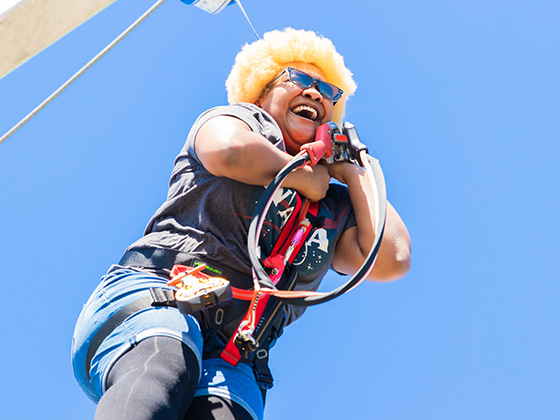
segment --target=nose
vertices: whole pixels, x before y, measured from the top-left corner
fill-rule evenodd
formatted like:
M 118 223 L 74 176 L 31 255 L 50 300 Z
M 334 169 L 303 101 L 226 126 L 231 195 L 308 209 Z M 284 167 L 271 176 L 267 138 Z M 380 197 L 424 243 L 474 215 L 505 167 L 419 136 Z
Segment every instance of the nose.
M 313 85 L 302 92 L 303 96 L 318 102 L 321 103 L 323 100 L 323 98 L 317 87 L 317 83 L 313 83 Z

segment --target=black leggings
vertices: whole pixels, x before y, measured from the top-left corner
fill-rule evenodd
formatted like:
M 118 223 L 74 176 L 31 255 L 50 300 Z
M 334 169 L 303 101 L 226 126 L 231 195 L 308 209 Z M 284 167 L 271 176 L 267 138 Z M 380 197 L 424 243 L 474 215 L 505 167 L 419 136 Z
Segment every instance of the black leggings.
M 252 420 L 251 415 L 239 405 L 229 400 L 214 396 L 203 396 L 192 399 L 198 384 L 199 370 L 198 361 L 193 351 L 180 341 L 169 337 L 152 337 L 142 341 L 118 359 L 110 371 L 107 380 L 107 390 L 99 401 L 94 420 L 186 420 L 190 419 L 203 420 Z

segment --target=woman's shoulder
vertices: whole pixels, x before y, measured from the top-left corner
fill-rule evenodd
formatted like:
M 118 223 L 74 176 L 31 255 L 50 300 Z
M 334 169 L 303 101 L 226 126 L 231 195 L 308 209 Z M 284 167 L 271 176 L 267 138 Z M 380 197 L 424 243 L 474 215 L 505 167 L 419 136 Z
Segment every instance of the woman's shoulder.
M 274 144 L 278 146 L 283 150 L 283 140 L 281 131 L 278 125 L 271 115 L 254 104 L 241 102 L 233 104 L 216 106 L 202 113 L 198 118 L 193 126 L 195 131 L 208 120 L 214 117 L 221 116 L 229 116 L 237 118 L 243 121 L 250 127 L 252 131 L 257 132 L 267 138 Z
M 205 111 L 197 118 L 197 122 L 205 121 L 216 116 L 233 116 L 241 119 L 249 123 L 252 120 L 263 122 L 273 123 L 276 124 L 272 117 L 265 111 L 254 104 L 250 103 L 234 103 L 236 104 L 222 105 L 213 107 Z

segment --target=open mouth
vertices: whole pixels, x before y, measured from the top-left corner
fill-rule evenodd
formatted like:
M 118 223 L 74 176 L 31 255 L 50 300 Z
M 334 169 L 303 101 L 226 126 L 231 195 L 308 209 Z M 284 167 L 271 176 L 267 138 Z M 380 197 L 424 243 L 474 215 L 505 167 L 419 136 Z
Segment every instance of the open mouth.
M 318 111 L 312 107 L 307 105 L 298 105 L 292 109 L 292 112 L 301 117 L 304 118 L 308 119 L 312 121 L 316 121 L 318 116 Z

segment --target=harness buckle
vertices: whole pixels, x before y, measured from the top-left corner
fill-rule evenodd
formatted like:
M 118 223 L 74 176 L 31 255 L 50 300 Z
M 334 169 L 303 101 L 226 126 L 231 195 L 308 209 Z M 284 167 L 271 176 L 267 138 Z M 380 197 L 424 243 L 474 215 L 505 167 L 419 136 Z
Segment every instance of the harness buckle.
M 267 389 L 271 389 L 273 386 L 273 378 L 271 374 L 269 373 L 259 372 L 258 370 L 254 370 L 255 376 L 256 376 L 256 380 L 260 388 Z
M 158 307 L 161 306 L 170 306 L 177 307 L 177 302 L 176 302 L 173 290 L 160 288 L 150 288 L 149 290 L 151 295 L 152 301 L 152 306 Z
M 207 266 L 203 265 L 196 268 L 174 265 L 172 272 L 172 280 L 167 284 L 178 288 L 175 294 L 177 305 L 181 312 L 188 315 L 229 300 L 233 297 L 229 281 L 223 278 L 208 276 L 201 272 Z
M 273 388 L 273 378 L 272 374 L 268 365 L 268 350 L 262 347 L 256 354 L 256 356 L 253 361 L 253 369 L 257 383 L 261 389 L 266 390 Z
M 252 353 L 257 349 L 258 344 L 252 335 L 254 331 L 254 327 L 247 327 L 250 321 L 246 320 L 241 323 L 236 334 L 234 341 L 237 348 L 242 352 L 248 353 Z

